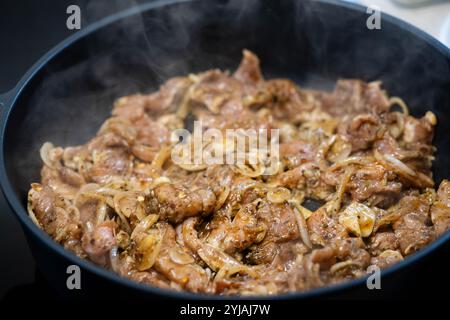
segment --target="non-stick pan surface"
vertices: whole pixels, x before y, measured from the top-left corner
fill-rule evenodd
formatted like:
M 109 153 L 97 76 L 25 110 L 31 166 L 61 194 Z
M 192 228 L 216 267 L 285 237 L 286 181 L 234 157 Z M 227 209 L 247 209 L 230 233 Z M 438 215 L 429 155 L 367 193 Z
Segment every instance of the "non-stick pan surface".
M 368 81 L 380 79 L 390 94 L 404 97 L 414 115 L 422 115 L 428 110 L 432 110 L 439 120 L 434 144 L 438 147 L 434 173 L 437 181 L 450 176 L 449 156 L 450 124 L 450 57 L 449 50 L 427 35 L 411 26 L 383 14 L 380 30 L 368 30 L 366 23 L 369 16 L 363 7 L 332 1 L 261 1 L 245 0 L 216 1 L 198 0 L 194 1 L 159 1 L 137 7 L 110 17 L 83 29 L 56 47 L 31 68 L 14 90 L 1 97 L 0 179 L 6 198 L 22 224 L 39 267 L 51 283 L 63 293 L 75 296 L 173 297 L 199 298 L 203 296 L 186 293 L 177 293 L 134 283 L 78 258 L 57 244 L 31 222 L 26 213 L 26 195 L 31 182 L 38 181 L 41 164 L 38 151 L 43 142 L 50 141 L 57 145 L 66 146 L 84 143 L 95 134 L 101 124 L 110 113 L 114 99 L 126 94 L 156 90 L 159 84 L 169 77 L 212 68 L 234 69 L 240 60 L 242 48 L 247 48 L 258 54 L 266 77 L 282 76 L 292 78 L 302 86 L 330 89 L 337 78 L 359 78 Z M 383 284 L 388 287 L 405 278 L 424 258 L 450 238 L 448 232 L 428 247 L 383 272 Z M 349 282 L 306 292 L 279 296 L 283 298 L 301 298 L 318 296 L 342 296 L 366 290 L 364 278 Z M 82 290 L 66 290 L 67 267 L 74 263 L 82 268 Z

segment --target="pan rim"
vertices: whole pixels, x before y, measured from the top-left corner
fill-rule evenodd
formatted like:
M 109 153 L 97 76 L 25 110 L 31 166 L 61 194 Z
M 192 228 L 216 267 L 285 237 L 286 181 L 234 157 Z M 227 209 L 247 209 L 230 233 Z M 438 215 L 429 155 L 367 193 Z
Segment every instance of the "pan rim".
M 57 243 L 41 229 L 36 226 L 28 216 L 22 202 L 16 195 L 9 180 L 5 164 L 5 150 L 4 139 L 8 120 L 15 103 L 32 78 L 36 76 L 45 65 L 65 49 L 82 38 L 100 29 L 125 18 L 148 10 L 181 3 L 198 1 L 200 0 L 159 0 L 154 2 L 139 5 L 104 18 L 90 25 L 64 40 L 49 51 L 31 67 L 28 70 L 13 89 L 14 93 L 8 106 L 3 106 L 0 138 L 0 182 L 2 191 L 8 204 L 21 223 L 22 227 L 40 241 L 54 253 L 77 265 L 99 277 L 142 293 L 173 298 L 190 299 L 235 300 L 252 300 L 256 299 L 271 300 L 300 299 L 316 297 L 326 294 L 331 294 L 344 291 L 361 285 L 366 282 L 369 275 L 359 278 L 332 285 L 304 291 L 293 292 L 272 296 L 252 296 L 248 297 L 236 296 L 226 296 L 210 295 L 164 289 L 138 283 L 80 258 Z M 409 32 L 414 36 L 419 38 L 450 60 L 450 49 L 446 47 L 439 41 L 423 31 L 395 17 L 382 13 L 384 19 L 396 27 Z M 384 278 L 414 263 L 428 255 L 450 239 L 450 230 L 421 250 L 398 263 L 380 272 Z M 362 12 L 366 12 L 366 7 L 358 4 L 342 2 L 335 0 L 315 0 L 319 2 Z

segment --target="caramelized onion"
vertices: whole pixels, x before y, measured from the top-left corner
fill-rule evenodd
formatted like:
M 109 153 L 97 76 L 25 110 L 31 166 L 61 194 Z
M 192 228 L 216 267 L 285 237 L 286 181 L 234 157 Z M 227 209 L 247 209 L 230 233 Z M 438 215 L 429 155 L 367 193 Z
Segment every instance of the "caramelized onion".
M 386 165 L 395 172 L 403 176 L 407 176 L 414 177 L 416 176 L 416 173 L 404 163 L 393 156 L 388 154 L 382 154 L 375 150 L 374 153 L 376 159 Z
M 115 247 L 111 248 L 109 255 L 111 268 L 114 272 L 119 272 L 119 257 L 118 248 L 117 246 L 113 246 Z
M 389 104 L 391 109 L 393 107 L 391 106 L 397 105 L 401 108 L 404 115 L 409 115 L 409 109 L 403 99 L 402 99 L 398 97 L 392 97 L 389 100 Z
M 274 189 L 271 189 L 267 194 L 267 199 L 272 203 L 277 204 L 282 203 L 290 199 L 291 197 L 291 193 L 289 189 L 282 187 L 278 187 Z
M 358 236 L 364 237 L 368 237 L 372 232 L 375 224 L 375 220 L 376 216 L 374 211 L 370 208 L 361 203 L 356 202 L 352 202 L 339 216 L 339 223 L 345 227 L 349 231 Z
M 151 234 L 146 236 L 138 245 L 137 249 L 142 255 L 141 261 L 138 266 L 138 270 L 142 271 L 150 269 L 154 264 L 158 255 L 159 255 L 161 249 L 163 238 L 163 231 L 160 231 L 160 235 Z
M 225 186 L 223 190 L 221 192 L 218 198 L 216 203 L 215 208 L 216 211 L 220 209 L 226 201 L 230 193 L 231 189 L 229 186 Z
M 173 262 L 178 263 L 176 264 L 184 265 L 194 263 L 195 259 L 194 261 L 193 257 L 186 253 L 181 251 L 177 248 L 171 248 L 169 251 L 169 256 Z
M 40 156 L 45 165 L 46 165 L 50 168 L 54 169 L 55 168 L 55 164 L 53 160 L 52 160 L 50 156 L 50 152 L 54 149 L 54 145 L 53 144 L 49 142 L 45 142 L 40 149 Z
M 158 220 L 159 216 L 154 214 L 150 214 L 139 222 L 134 229 L 130 236 L 131 239 L 133 240 L 140 234 L 146 231 L 152 227 Z
M 312 248 L 312 244 L 309 235 L 306 222 L 306 219 L 302 212 L 300 212 L 297 208 L 295 204 L 294 205 L 295 216 L 298 226 L 300 235 L 302 240 L 304 244 L 310 248 Z

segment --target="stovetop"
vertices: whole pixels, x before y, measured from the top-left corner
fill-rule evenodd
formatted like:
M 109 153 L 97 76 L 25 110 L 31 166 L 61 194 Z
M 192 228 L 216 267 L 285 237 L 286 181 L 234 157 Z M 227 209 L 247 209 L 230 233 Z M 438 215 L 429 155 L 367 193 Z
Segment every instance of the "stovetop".
M 95 2 L 87 0 L 42 0 L 38 1 L 30 0 L 24 0 L 20 2 L 13 0 L 2 0 L 0 4 L 0 38 L 3 46 L 0 52 L 0 92 L 5 92 L 14 86 L 29 66 L 49 49 L 60 41 L 74 32 L 66 29 L 66 8 L 71 4 L 78 4 L 84 10 L 90 14 L 82 19 L 84 24 L 122 9 L 128 6 L 145 1 L 126 1 L 96 0 Z M 4 197 L 0 193 L 0 262 L 0 298 L 11 299 L 20 299 L 36 297 L 45 298 L 53 298 L 57 295 L 39 272 L 27 244 L 20 226 L 5 202 Z M 431 298 L 436 298 L 448 296 L 445 291 L 450 284 L 448 253 L 450 244 L 439 250 L 433 258 L 424 263 L 411 281 L 396 289 L 396 293 L 386 291 L 386 296 Z

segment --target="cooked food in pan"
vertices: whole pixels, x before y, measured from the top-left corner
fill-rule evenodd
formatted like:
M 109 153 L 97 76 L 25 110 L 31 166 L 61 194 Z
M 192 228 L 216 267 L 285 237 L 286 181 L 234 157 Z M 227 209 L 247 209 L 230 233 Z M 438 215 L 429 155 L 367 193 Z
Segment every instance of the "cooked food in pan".
M 158 92 L 122 97 L 115 102 L 111 117 L 105 121 L 95 137 L 82 146 L 61 147 L 46 143 L 40 149 L 43 163 L 41 183 L 32 183 L 28 198 L 30 218 L 56 241 L 77 255 L 133 280 L 153 286 L 208 294 L 271 295 L 320 287 L 366 275 L 370 266 L 386 268 L 427 245 L 450 228 L 450 183 L 445 180 L 435 189 L 431 168 L 435 149 L 432 144 L 433 132 L 437 119 L 431 111 L 419 118 L 412 116 L 402 99 L 388 96 L 379 82 L 366 83 L 360 80 L 339 80 L 333 92 L 317 91 L 301 88 L 288 79 L 263 79 L 257 56 L 245 50 L 243 60 L 234 73 L 215 70 L 169 79 Z M 214 161 L 197 161 L 187 157 L 173 157 L 197 149 L 210 151 Z M 241 161 L 224 161 L 239 158 L 237 136 L 252 132 L 257 133 L 259 140 L 253 148 L 248 135 L 241 148 Z M 200 136 L 195 133 L 199 123 L 204 133 L 213 128 L 214 134 Z M 227 140 L 228 132 L 240 133 Z M 179 131 L 193 134 L 173 135 Z

